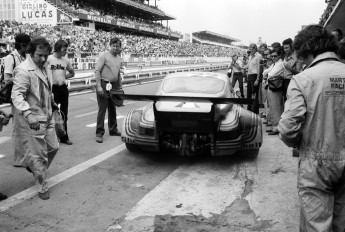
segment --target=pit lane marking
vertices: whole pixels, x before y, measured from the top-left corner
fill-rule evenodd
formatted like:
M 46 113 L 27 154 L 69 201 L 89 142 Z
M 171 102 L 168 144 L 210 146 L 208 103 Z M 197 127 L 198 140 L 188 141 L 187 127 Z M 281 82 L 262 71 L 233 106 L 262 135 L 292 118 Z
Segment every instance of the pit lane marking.
M 75 118 L 79 118 L 83 117 L 97 113 L 98 113 L 98 109 L 97 111 L 94 111 L 83 114 L 77 115 L 73 117 Z
M 118 146 L 99 155 L 95 157 L 73 167 L 52 177 L 47 180 L 49 188 L 50 188 L 71 177 L 91 167 L 96 165 L 101 162 L 111 157 L 116 155 L 126 149 L 125 144 L 122 144 Z M 0 202 L 0 213 L 7 210 L 25 201 L 34 196 L 38 193 L 38 189 L 36 185 L 12 196 Z
M 203 163 L 205 164 L 196 164 L 192 166 L 184 165 L 173 171 L 168 177 L 163 180 L 152 190 L 139 201 L 126 215 L 123 221 L 117 223 L 114 227 L 122 228 L 122 231 L 144 231 L 153 232 L 154 219 L 156 215 L 163 215 L 170 214 L 174 216 L 181 215 L 202 215 L 208 218 L 215 214 L 220 214 L 237 199 L 241 197 L 245 184 L 244 178 L 237 178 L 237 175 L 244 175 L 242 174 L 237 174 L 235 169 L 225 169 L 217 164 Z M 107 229 L 112 232 L 111 226 Z
M 4 143 L 10 140 L 12 138 L 7 136 L 3 136 L 1 137 L 0 138 L 0 144 Z
M 83 114 L 77 115 L 73 117 L 75 118 L 79 118 L 87 116 L 98 113 L 98 109 L 97 111 L 94 111 Z M 124 103 L 124 106 L 136 103 L 137 102 L 126 102 L 128 103 Z
M 93 128 L 91 127 L 96 127 L 97 123 L 95 123 L 86 125 L 88 127 Z M 119 119 L 124 118 L 124 116 L 118 116 L 115 118 Z M 104 122 L 105 124 L 108 123 L 108 119 L 107 118 Z

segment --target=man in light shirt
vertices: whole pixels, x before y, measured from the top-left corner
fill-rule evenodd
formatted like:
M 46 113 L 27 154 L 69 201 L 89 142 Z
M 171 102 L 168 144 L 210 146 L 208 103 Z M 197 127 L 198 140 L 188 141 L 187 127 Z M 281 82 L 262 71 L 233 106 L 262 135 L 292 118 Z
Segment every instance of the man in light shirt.
M 61 143 L 69 145 L 74 144 L 70 140 L 67 131 L 68 110 L 69 98 L 69 91 L 66 82 L 67 79 L 74 77 L 75 74 L 70 61 L 66 56 L 67 51 L 68 47 L 68 43 L 64 40 L 58 40 L 54 46 L 54 53 L 48 57 L 47 61 L 48 67 L 52 74 L 53 82 L 53 86 L 52 91 L 54 95 L 54 100 L 56 104 L 60 104 L 60 109 L 62 113 L 64 118 L 66 135 L 59 138 Z M 69 72 L 67 75 L 67 71 Z
M 248 73 L 247 80 L 248 81 L 247 88 L 247 98 L 251 100 L 254 96 L 254 104 L 252 105 L 248 105 L 248 109 L 257 114 L 259 113 L 259 101 L 258 94 L 260 77 L 261 73 L 260 62 L 262 60 L 262 56 L 261 55 L 258 51 L 257 45 L 253 43 L 249 46 L 250 53 L 248 63 L 244 68 L 248 69 Z
M 105 114 L 108 108 L 108 120 L 109 136 L 119 136 L 122 134 L 118 131 L 117 124 L 116 113 L 116 109 L 115 105 L 112 100 L 110 94 L 110 90 L 115 90 L 122 89 L 121 73 L 120 73 L 122 64 L 120 55 L 121 51 L 121 42 L 119 38 L 115 37 L 115 38 L 110 39 L 110 50 L 100 55 L 96 65 L 95 73 L 96 81 L 96 89 L 98 108 L 99 108 L 97 117 L 96 136 L 96 142 L 101 143 L 103 142 L 103 136 L 105 132 L 104 125 Z

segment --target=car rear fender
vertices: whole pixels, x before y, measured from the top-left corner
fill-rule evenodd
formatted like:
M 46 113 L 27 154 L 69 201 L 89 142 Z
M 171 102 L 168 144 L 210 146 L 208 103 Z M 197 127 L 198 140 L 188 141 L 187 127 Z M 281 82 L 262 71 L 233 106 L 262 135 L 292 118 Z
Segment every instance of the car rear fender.
M 123 122 L 121 136 L 123 142 L 128 143 L 135 143 L 135 135 L 137 134 L 139 126 L 140 121 L 142 117 L 143 111 L 144 109 L 142 108 L 140 109 L 136 109 L 129 112 L 127 114 Z

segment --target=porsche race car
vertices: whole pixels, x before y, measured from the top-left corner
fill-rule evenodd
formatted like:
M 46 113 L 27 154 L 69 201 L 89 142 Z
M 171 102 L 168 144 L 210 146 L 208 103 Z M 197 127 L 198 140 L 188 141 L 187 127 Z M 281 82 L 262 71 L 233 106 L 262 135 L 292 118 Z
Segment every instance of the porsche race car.
M 130 111 L 124 119 L 121 133 L 121 137 L 128 150 L 133 151 L 141 150 L 148 151 L 157 151 L 172 150 L 183 156 L 193 156 L 207 152 L 214 156 L 232 155 L 240 151 L 250 151 L 257 155 L 262 144 L 262 124 L 259 116 L 243 108 L 242 104 L 252 104 L 252 100 L 239 98 L 231 85 L 229 79 L 225 74 L 209 72 L 180 72 L 167 75 L 163 80 L 156 95 L 119 95 L 122 100 L 136 100 L 153 101 L 144 107 Z

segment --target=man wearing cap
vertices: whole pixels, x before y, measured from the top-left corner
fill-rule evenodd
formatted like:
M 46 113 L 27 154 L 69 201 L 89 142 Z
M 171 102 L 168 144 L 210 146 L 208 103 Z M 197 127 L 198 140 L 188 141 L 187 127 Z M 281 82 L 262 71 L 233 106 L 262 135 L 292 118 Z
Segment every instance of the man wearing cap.
M 110 39 L 110 50 L 100 55 L 95 68 L 96 86 L 97 101 L 99 110 L 98 109 L 96 132 L 96 142 L 101 143 L 103 142 L 103 136 L 105 132 L 104 125 L 105 113 L 108 108 L 108 120 L 109 136 L 119 136 L 122 134 L 118 131 L 117 127 L 116 110 L 115 105 L 111 98 L 110 94 L 110 90 L 115 90 L 122 89 L 121 73 L 121 59 L 120 55 L 121 51 L 121 42 L 118 37 L 113 37 L 115 38 Z
M 19 33 L 15 38 L 15 50 L 4 58 L 4 79 L 6 83 L 12 81 L 13 81 L 13 74 L 14 68 L 18 66 L 18 65 L 26 60 L 26 54 L 29 46 L 30 40 L 31 42 L 30 36 L 24 33 Z M 15 107 L 12 107 L 13 121 L 13 134 L 12 134 L 14 153 L 14 159 L 13 166 L 18 167 L 24 166 L 23 162 L 24 162 L 23 144 L 22 137 L 19 133 L 19 129 L 15 121 L 17 120 L 18 112 Z

